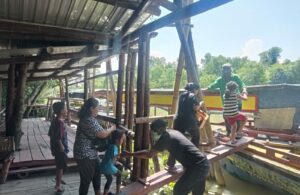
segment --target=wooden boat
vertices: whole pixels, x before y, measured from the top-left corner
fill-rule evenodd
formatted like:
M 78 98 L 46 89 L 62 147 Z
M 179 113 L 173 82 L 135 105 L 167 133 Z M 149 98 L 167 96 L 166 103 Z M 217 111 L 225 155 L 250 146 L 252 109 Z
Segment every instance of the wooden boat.
M 283 194 L 291 194 L 300 195 L 300 154 L 299 150 L 300 146 L 300 135 L 299 130 L 300 108 L 299 104 L 300 94 L 300 85 L 291 85 L 284 84 L 280 85 L 258 86 L 249 87 L 249 92 L 258 96 L 258 112 L 254 113 L 254 125 L 251 129 L 244 131 L 250 135 L 256 137 L 257 141 L 250 144 L 246 150 L 235 154 L 221 161 L 223 166 L 226 170 L 242 179 L 273 189 Z

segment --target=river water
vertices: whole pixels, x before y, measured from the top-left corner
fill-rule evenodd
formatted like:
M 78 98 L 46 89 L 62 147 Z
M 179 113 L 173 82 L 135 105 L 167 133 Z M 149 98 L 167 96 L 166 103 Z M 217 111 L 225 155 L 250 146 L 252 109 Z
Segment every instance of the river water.
M 207 185 L 208 195 L 284 195 L 279 193 L 265 187 L 247 182 L 240 179 L 232 175 L 225 171 L 223 171 L 224 176 L 226 184 L 226 186 L 225 187 L 221 187 L 216 184 L 212 182 L 208 182 Z

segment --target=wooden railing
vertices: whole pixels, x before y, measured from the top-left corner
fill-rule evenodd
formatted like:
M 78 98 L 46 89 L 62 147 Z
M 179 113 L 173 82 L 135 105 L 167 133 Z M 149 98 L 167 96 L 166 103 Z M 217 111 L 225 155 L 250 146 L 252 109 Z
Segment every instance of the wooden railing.
M 257 141 L 255 141 L 250 144 L 256 147 L 261 148 L 259 149 L 254 148 L 250 146 L 245 150 L 252 152 L 252 153 L 260 156 L 265 157 L 279 163 L 300 169 L 300 155 L 298 155 L 288 152 L 272 147 L 264 145 L 264 144 Z

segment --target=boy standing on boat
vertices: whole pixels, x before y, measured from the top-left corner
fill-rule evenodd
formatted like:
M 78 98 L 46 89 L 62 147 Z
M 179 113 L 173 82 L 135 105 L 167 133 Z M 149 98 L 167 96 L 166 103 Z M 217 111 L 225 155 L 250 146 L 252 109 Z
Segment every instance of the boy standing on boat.
M 231 81 L 226 84 L 226 88 L 225 93 L 223 99 L 224 99 L 223 104 L 224 104 L 223 109 L 223 115 L 226 121 L 231 127 L 230 140 L 231 144 L 235 144 L 237 142 L 236 139 L 237 125 L 237 121 L 241 122 L 240 123 L 239 128 L 240 133 L 243 128 L 247 120 L 247 118 L 243 113 L 239 112 L 238 107 L 238 103 L 240 99 L 246 100 L 248 96 L 244 95 L 241 95 L 236 92 L 237 90 L 238 85 L 235 81 Z
M 246 88 L 246 86 L 239 76 L 233 73 L 232 72 L 232 66 L 230 63 L 226 63 L 222 65 L 222 76 L 218 78 L 212 83 L 209 85 L 207 89 L 208 91 L 213 90 L 219 89 L 223 105 L 224 103 L 224 96 L 227 82 L 233 81 L 238 85 L 237 90 L 242 96 L 248 94 Z M 227 135 L 229 135 L 231 126 L 227 122 L 224 117 L 226 127 Z M 238 101 L 238 109 L 241 110 L 242 106 L 242 102 L 240 101 Z
M 56 185 L 55 187 L 58 193 L 60 193 L 64 191 L 64 190 L 61 185 L 62 183 L 66 183 L 62 180 L 63 172 L 67 167 L 67 153 L 69 152 L 68 147 L 67 134 L 66 127 L 64 122 L 65 118 L 67 115 L 67 111 L 64 103 L 62 102 L 55 102 L 53 105 L 53 111 L 55 115 L 55 117 L 52 121 L 49 130 L 48 134 L 50 137 L 50 146 L 52 154 L 55 158 L 56 168 Z

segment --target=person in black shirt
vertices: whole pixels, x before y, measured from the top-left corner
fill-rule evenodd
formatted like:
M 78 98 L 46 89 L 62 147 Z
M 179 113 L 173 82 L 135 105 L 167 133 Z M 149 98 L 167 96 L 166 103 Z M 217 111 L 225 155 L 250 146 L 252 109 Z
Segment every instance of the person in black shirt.
M 175 116 L 174 118 L 174 122 L 173 129 L 177 130 L 183 134 L 187 131 L 191 136 L 191 142 L 197 147 L 199 147 L 200 136 L 199 129 L 200 122 L 197 120 L 196 115 L 196 111 L 200 109 L 200 103 L 198 99 L 195 95 L 200 88 L 198 84 L 192 83 L 188 83 L 185 87 L 185 91 L 181 94 L 179 98 L 177 111 Z M 167 163 L 166 171 L 167 170 L 170 172 L 174 172 L 176 171 L 175 164 L 175 160 L 174 156 L 170 153 Z
M 122 151 L 125 156 L 133 156 L 137 158 L 149 159 L 156 155 L 160 151 L 168 150 L 175 158 L 177 160 L 181 163 L 185 170 L 184 173 L 176 183 L 174 187 L 173 194 L 176 195 L 187 195 L 190 191 L 194 195 L 202 195 L 205 190 L 205 183 L 209 170 L 209 163 L 205 155 L 201 153 L 197 147 L 181 133 L 177 131 L 173 130 L 166 130 L 167 124 L 163 119 L 158 119 L 153 121 L 151 125 L 151 134 L 154 144 L 151 150 L 143 150 L 132 153 L 126 151 Z
M 181 94 L 179 98 L 177 112 L 174 119 L 174 123 L 173 127 L 174 129 L 179 131 L 184 134 L 186 131 L 190 133 L 191 137 L 191 140 L 194 145 L 198 147 L 199 145 L 200 134 L 199 133 L 199 122 L 196 117 L 195 111 L 200 109 L 200 102 L 196 96 L 195 95 L 200 88 L 198 84 L 192 83 L 188 83 L 185 87 L 185 91 Z

